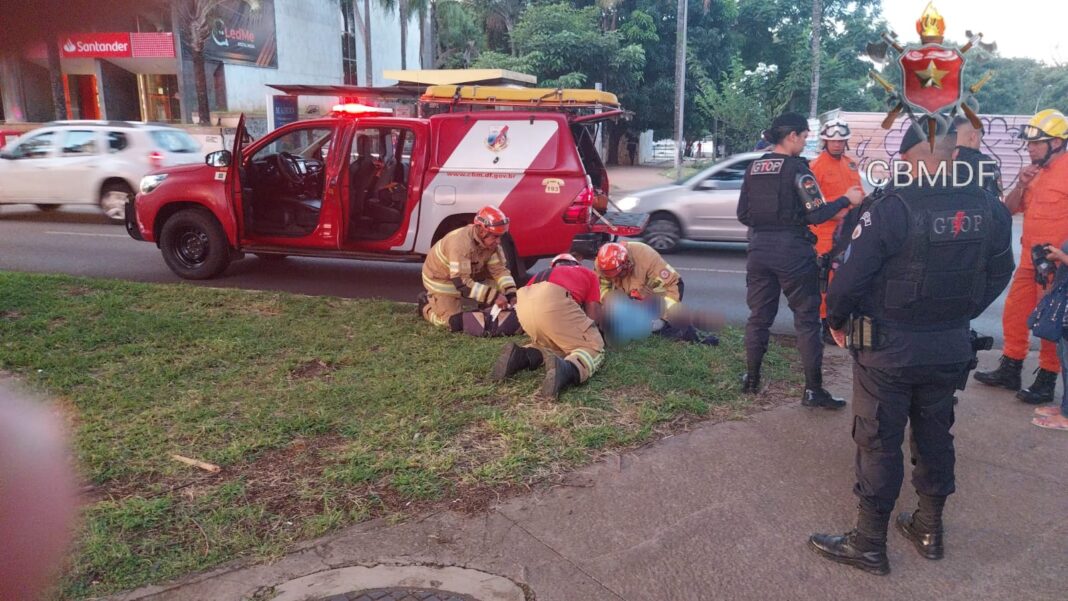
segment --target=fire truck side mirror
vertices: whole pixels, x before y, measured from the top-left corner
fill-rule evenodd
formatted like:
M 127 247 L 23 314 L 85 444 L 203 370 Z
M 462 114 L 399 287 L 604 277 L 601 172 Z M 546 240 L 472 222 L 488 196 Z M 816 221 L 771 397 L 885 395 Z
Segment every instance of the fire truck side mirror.
M 215 167 L 226 167 L 230 165 L 232 158 L 232 153 L 228 150 L 221 150 L 208 153 L 205 157 L 205 163 L 210 166 Z

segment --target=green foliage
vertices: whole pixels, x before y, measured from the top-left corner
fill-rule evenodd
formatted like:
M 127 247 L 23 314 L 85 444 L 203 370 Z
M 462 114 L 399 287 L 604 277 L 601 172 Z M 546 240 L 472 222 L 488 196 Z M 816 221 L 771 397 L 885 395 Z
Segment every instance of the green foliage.
M 437 1 L 434 6 L 435 34 L 437 46 L 436 67 L 450 69 L 469 67 L 486 45 L 484 32 L 478 20 L 479 16 L 473 7 L 468 3 L 455 0 Z
M 603 82 L 609 90 L 624 88 L 639 81 L 645 60 L 644 49 L 638 44 L 628 44 L 619 31 L 601 31 L 601 8 L 594 6 L 579 9 L 566 4 L 531 5 L 522 14 L 511 33 L 511 41 L 517 53 L 513 56 L 498 52 L 484 52 L 475 63 L 476 67 L 513 69 L 533 74 L 539 78 L 539 85 L 547 87 L 592 87 L 595 82 Z M 638 30 L 631 30 L 632 35 L 640 37 L 644 34 Z
M 777 66 L 760 64 L 753 70 L 746 70 L 740 60 L 736 60 L 731 69 L 717 85 L 706 83 L 697 99 L 698 109 L 711 118 L 719 120 L 721 137 L 729 152 L 739 152 L 750 149 L 758 138 L 758 133 L 766 128 L 775 115 L 783 112 L 797 88 L 797 82 L 805 73 L 799 69 L 785 75 L 780 73 Z

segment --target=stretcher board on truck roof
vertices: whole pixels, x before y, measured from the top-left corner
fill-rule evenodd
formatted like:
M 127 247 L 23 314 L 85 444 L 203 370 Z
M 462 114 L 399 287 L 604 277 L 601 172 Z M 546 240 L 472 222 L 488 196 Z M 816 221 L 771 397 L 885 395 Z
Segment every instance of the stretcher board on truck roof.
M 420 98 L 420 102 L 459 105 L 485 105 L 533 108 L 619 108 L 620 104 L 615 94 L 602 91 L 582 89 L 526 88 L 501 87 L 501 86 L 439 85 L 428 87 L 426 91 Z

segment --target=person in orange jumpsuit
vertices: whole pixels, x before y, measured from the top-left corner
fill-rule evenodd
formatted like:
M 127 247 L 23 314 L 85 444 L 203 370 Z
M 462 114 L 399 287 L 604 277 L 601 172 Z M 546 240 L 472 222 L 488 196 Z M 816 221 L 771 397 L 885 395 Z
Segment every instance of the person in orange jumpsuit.
M 1003 314 L 1004 348 L 999 367 L 992 371 L 975 373 L 975 379 L 984 384 L 1017 390 L 1017 398 L 1025 403 L 1038 404 L 1052 402 L 1060 366 L 1055 343 L 1046 341 L 1041 342 L 1039 366 L 1034 383 L 1027 388 L 1020 390 L 1022 362 L 1029 350 L 1028 318 L 1046 290 L 1036 281 L 1034 265 L 1031 256 L 1033 246 L 1041 244 L 1060 248 L 1068 238 L 1068 154 L 1064 151 L 1068 140 L 1068 119 L 1059 111 L 1047 109 L 1038 113 L 1021 129 L 1020 136 L 1027 144 L 1027 150 L 1032 163 L 1021 170 L 1015 187 L 1005 199 L 1005 204 L 1012 214 L 1023 212 L 1022 254 L 1005 303 Z
M 837 198 L 843 196 L 852 187 L 862 187 L 857 162 L 846 154 L 851 133 L 848 122 L 839 118 L 834 118 L 823 124 L 819 133 L 824 146 L 823 152 L 811 163 L 810 167 L 825 198 Z M 830 220 L 808 227 L 817 237 L 815 248 L 817 256 L 829 253 L 833 245 L 835 233 L 849 209 L 842 210 Z M 823 325 L 823 339 L 826 344 L 835 345 L 827 324 L 826 294 L 821 293 L 820 317 Z

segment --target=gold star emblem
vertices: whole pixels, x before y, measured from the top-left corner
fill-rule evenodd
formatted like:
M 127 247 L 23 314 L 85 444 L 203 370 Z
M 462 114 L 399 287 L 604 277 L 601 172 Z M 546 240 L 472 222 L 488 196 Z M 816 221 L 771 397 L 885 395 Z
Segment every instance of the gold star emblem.
M 942 79 L 950 72 L 943 70 L 936 69 L 935 63 L 931 60 L 926 68 L 921 71 L 914 71 L 915 75 L 919 78 L 923 87 L 931 87 L 942 88 Z

